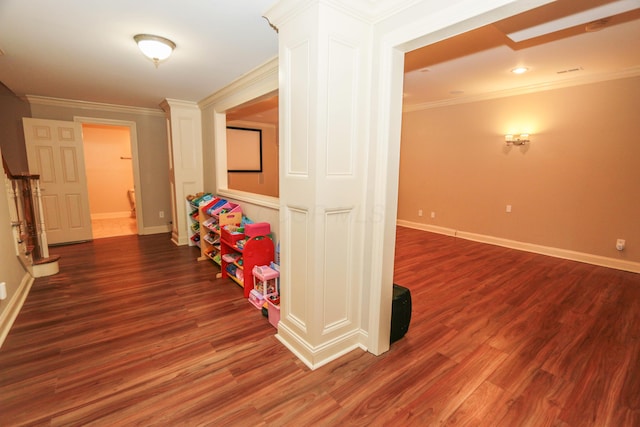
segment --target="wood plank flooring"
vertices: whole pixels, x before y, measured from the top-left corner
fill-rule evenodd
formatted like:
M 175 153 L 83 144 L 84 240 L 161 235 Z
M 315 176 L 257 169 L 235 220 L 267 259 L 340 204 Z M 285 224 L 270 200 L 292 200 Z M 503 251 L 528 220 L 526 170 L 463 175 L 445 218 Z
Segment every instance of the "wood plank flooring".
M 216 268 L 205 262 L 196 262 L 197 249 L 174 246 L 166 235 L 113 237 L 50 250 L 62 256 L 58 275 L 36 280 L 24 307 L 0 351 L 0 426 L 73 425 L 122 426 L 136 425 L 291 426 L 412 426 L 450 425 L 471 426 L 640 426 L 640 275 L 542 256 L 399 227 L 394 282 L 412 289 L 413 315 L 409 332 L 380 357 L 358 350 L 312 372 L 274 338 L 275 331 L 264 317 L 244 299 L 240 288 L 226 279 L 215 279 Z

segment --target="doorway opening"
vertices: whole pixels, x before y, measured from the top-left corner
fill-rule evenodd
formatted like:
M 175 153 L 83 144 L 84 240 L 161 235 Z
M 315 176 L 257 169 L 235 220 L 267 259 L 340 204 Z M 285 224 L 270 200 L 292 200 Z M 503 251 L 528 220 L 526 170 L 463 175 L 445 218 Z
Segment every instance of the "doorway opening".
M 141 216 L 140 195 L 135 191 L 138 186 L 136 130 L 134 123 L 85 118 L 76 120 L 82 123 L 84 154 L 93 239 L 127 235 L 140 234 L 141 225 Z

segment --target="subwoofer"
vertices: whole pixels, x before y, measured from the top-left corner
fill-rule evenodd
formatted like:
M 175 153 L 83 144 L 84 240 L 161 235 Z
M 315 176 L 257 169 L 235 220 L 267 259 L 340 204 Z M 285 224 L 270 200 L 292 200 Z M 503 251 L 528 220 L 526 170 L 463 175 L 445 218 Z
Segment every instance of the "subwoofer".
M 390 343 L 393 343 L 403 337 L 408 331 L 411 318 L 412 307 L 411 296 L 409 289 L 393 283 L 392 317 L 391 324 Z

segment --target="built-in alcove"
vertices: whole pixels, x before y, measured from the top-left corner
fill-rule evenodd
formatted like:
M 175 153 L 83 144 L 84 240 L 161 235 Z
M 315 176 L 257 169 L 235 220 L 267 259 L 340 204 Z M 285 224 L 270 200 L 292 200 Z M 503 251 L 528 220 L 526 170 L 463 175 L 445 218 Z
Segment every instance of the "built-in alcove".
M 279 193 L 278 129 L 278 94 L 274 91 L 226 111 L 226 152 L 228 189 L 235 190 L 267 196 L 278 197 Z

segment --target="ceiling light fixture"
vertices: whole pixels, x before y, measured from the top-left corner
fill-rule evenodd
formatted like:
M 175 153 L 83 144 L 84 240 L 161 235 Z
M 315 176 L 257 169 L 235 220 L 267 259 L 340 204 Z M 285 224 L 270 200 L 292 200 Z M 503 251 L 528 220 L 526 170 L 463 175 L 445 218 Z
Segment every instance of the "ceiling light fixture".
M 526 73 L 529 69 L 526 67 L 517 67 L 511 70 L 511 72 L 515 74 L 521 74 Z
M 525 133 L 523 133 L 518 135 L 510 134 L 505 135 L 505 142 L 507 146 L 514 145 L 519 146 L 524 145 L 530 142 L 530 138 L 529 134 Z
M 158 66 L 159 62 L 168 58 L 176 47 L 176 44 L 172 41 L 166 38 L 159 36 L 147 34 L 136 34 L 134 39 L 143 54 L 153 61 L 156 67 Z

